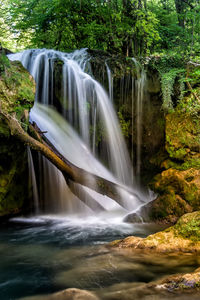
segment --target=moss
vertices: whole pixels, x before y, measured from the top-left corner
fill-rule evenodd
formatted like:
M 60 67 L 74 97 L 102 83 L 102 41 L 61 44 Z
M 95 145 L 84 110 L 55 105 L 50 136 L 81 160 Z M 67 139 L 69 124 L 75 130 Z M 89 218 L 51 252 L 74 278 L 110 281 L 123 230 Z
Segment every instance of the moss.
M 6 67 L 9 67 L 10 64 L 8 59 L 6 55 L 2 54 L 1 56 L 0 54 L 0 74 L 4 72 Z
M 28 189 L 28 174 L 27 157 L 26 150 L 22 144 L 12 137 L 6 138 L 1 137 L 0 140 L 1 145 L 0 154 L 0 216 L 11 214 L 19 212 L 22 208 L 25 202 L 29 198 Z
M 2 121 L 0 117 L 0 137 L 3 136 L 9 137 L 10 136 L 10 132 L 6 124 L 5 124 L 3 120 Z
M 165 149 L 169 157 L 161 163 L 161 167 L 167 169 L 159 175 L 155 177 L 151 185 L 152 189 L 160 195 L 152 206 L 152 218 L 167 219 L 177 218 L 183 214 L 189 212 L 196 210 L 200 208 L 200 182 L 199 178 L 200 172 L 200 117 L 197 109 L 197 113 L 193 113 L 192 110 L 186 108 L 191 107 L 190 95 L 181 100 L 173 113 L 166 114 L 165 137 Z
M 171 168 L 157 175 L 151 183 L 150 186 L 155 192 L 159 194 L 156 200 L 152 202 L 150 211 L 151 217 L 153 220 L 157 219 L 161 220 L 165 219 L 165 220 L 174 222 L 179 217 L 185 213 L 194 211 L 200 209 L 200 170 L 192 168 L 185 170 L 179 170 Z
M 200 157 L 192 157 L 187 160 L 181 163 L 174 160 L 168 159 L 162 162 L 161 165 L 162 167 L 166 169 L 173 168 L 179 170 L 183 170 L 181 171 L 187 170 L 192 168 L 195 169 L 200 169 Z
M 196 212 L 187 214 L 180 218 L 177 223 L 174 227 L 175 234 L 178 235 L 182 236 L 184 238 L 189 239 L 193 241 L 200 241 L 200 211 L 198 211 Z
M 177 218 L 181 216 L 185 213 L 189 211 L 190 211 L 190 207 L 185 200 L 183 200 L 180 196 L 175 194 L 173 190 L 171 190 L 171 192 L 166 193 L 160 196 L 154 201 L 153 208 L 150 212 L 150 219 L 155 220 L 165 220 L 171 223 L 175 223 L 173 222 L 177 220 Z
M 0 216 L 17 213 L 21 211 L 25 203 L 29 199 L 28 182 L 28 174 L 27 151 L 25 146 L 20 142 L 11 136 L 10 131 L 4 121 L 0 117 L 0 198 Z M 35 85 L 33 80 L 29 73 L 24 69 L 20 62 L 11 63 L 4 54 L 0 53 L 0 100 L 1 110 L 7 113 L 14 115 L 24 126 L 27 130 L 28 122 L 26 115 L 25 110 L 29 110 L 32 106 L 34 102 Z M 28 208 L 28 203 L 26 205 Z
M 124 136 L 125 137 L 129 137 L 129 134 L 131 123 L 130 119 L 128 120 L 125 119 L 125 114 L 123 113 L 124 111 L 124 106 L 123 104 L 120 108 L 119 112 L 118 113 L 119 120 L 121 127 L 122 133 Z
M 0 56 L 5 58 L 7 62 L 4 66 L 4 71 L 1 76 L 0 85 L 1 109 L 8 113 L 18 112 L 19 110 L 24 111 L 24 109 L 30 109 L 34 103 L 35 93 L 35 85 L 33 80 L 31 76 L 23 67 L 20 62 L 9 62 L 7 58 L 1 53 Z
M 166 149 L 169 154 L 171 158 L 183 161 L 191 156 L 191 152 L 198 152 L 200 148 L 200 118 L 195 116 L 191 116 L 190 114 L 186 113 L 174 112 L 166 116 Z

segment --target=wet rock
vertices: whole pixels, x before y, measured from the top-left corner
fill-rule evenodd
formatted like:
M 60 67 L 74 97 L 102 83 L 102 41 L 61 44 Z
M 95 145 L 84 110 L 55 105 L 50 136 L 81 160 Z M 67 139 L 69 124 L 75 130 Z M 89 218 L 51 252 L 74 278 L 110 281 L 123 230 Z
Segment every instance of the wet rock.
M 116 286 L 114 291 L 109 291 L 103 295 L 102 299 L 107 300 L 130 300 L 135 299 L 133 300 L 143 299 L 150 300 L 148 299 L 161 300 L 175 299 L 178 300 L 199 299 L 200 295 L 200 272 L 197 270 L 192 273 L 184 274 L 178 274 L 166 277 L 160 280 L 152 282 L 145 284 L 140 284 L 138 285 L 129 283 L 129 284 L 120 285 Z
M 126 216 L 125 217 L 123 220 L 124 222 L 131 223 L 143 223 L 143 219 L 140 215 L 139 213 L 131 213 Z
M 131 277 L 134 281 L 135 275 L 133 274 L 137 273 L 137 278 L 141 277 L 145 271 L 145 269 L 140 262 L 135 262 L 131 263 L 124 256 L 123 258 L 119 255 L 112 255 L 114 254 L 109 252 L 107 253 L 93 256 L 81 261 L 77 262 L 75 267 L 71 269 L 64 271 L 58 272 L 56 276 L 54 281 L 56 286 L 63 288 L 68 286 L 72 286 L 76 288 L 80 288 L 87 289 L 92 287 L 95 288 L 101 286 L 105 286 L 109 283 L 110 284 L 115 283 L 119 275 L 123 276 L 124 280 L 128 279 Z
M 146 238 L 143 238 L 131 236 L 126 238 L 122 240 L 112 242 L 107 246 L 113 247 L 124 248 L 141 249 L 150 251 L 152 250 L 156 252 L 200 252 L 200 212 L 190 213 L 185 215 L 180 218 L 176 225 L 170 227 L 163 231 L 150 235 Z
M 132 223 L 140 223 L 149 222 L 150 220 L 149 216 L 149 212 L 151 208 L 151 204 L 146 204 L 139 208 L 136 212 L 132 213 L 130 213 L 124 217 L 123 221 L 125 222 Z
M 43 295 L 39 296 L 27 297 L 20 300 L 99 300 L 99 298 L 93 293 L 89 291 L 77 289 L 75 288 L 70 288 L 65 290 L 49 295 Z

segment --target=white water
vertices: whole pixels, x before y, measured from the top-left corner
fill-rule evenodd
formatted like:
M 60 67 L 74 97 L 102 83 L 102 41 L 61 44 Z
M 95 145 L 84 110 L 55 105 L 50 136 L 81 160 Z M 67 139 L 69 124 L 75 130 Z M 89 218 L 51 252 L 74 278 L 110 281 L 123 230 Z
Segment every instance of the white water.
M 80 136 L 88 147 L 94 148 L 95 140 L 93 136 L 93 143 L 90 142 L 89 134 L 90 130 L 90 118 L 88 109 L 88 105 L 97 109 L 99 118 L 105 126 L 106 132 L 108 156 L 107 162 L 111 171 L 112 171 L 121 182 L 130 186 L 132 185 L 132 166 L 124 140 L 120 128 L 116 113 L 110 100 L 102 86 L 89 75 L 83 71 L 88 62 L 87 57 L 87 53 L 85 49 L 71 53 L 64 53 L 52 50 L 41 49 L 43 50 L 27 50 L 21 53 L 9 55 L 9 59 L 14 60 L 20 60 L 24 66 L 24 67 L 28 69 L 35 79 L 37 84 L 36 97 L 36 102 L 40 102 L 46 105 L 53 102 L 51 98 L 53 87 L 52 77 L 54 72 L 54 63 L 56 59 L 58 59 L 63 62 L 62 73 L 63 80 L 62 85 L 64 106 L 67 110 L 66 115 L 68 114 L 68 120 L 73 127 L 78 129 Z M 94 108 L 91 112 L 97 113 Z M 96 120 L 95 116 L 93 116 L 92 120 Z M 94 129 L 95 131 L 96 121 L 94 123 Z
M 122 198 L 121 205 L 129 210 L 134 210 L 141 206 L 140 198 L 147 203 L 151 198 L 146 194 L 143 194 L 137 189 L 133 180 L 133 175 L 132 166 L 113 105 L 103 87 L 88 74 L 84 70 L 89 68 L 88 57 L 85 49 L 79 50 L 72 53 L 63 53 L 52 50 L 40 49 L 42 50 L 27 50 L 21 53 L 9 55 L 10 60 L 20 60 L 33 76 L 37 84 L 36 93 L 36 103 L 34 107 L 31 111 L 31 120 L 36 123 L 42 131 L 47 131 L 46 136 L 51 143 L 56 147 L 59 152 L 75 165 L 109 180 L 114 182 L 118 182 L 126 185 L 130 187 L 134 185 L 134 193 L 139 196 L 136 197 L 121 188 L 119 192 Z M 61 173 L 44 158 L 42 160 L 43 175 L 42 182 L 44 186 L 44 197 L 48 203 L 52 202 L 51 207 L 54 206 L 60 210 L 70 212 L 79 211 L 83 211 L 84 204 L 78 205 L 74 205 L 74 199 L 69 201 L 72 197 Z M 104 124 L 106 132 L 106 137 L 108 157 L 107 162 L 109 169 L 108 171 L 94 156 L 95 151 L 96 131 L 97 118 Z M 62 84 L 61 82 L 63 109 L 63 116 L 67 118 L 68 123 L 54 110 L 47 106 L 54 104 L 54 98 L 55 64 L 57 60 L 62 61 Z M 90 194 L 94 200 L 100 203 L 104 207 L 109 210 L 120 208 L 112 200 L 84 187 L 85 192 Z M 110 78 L 109 86 L 110 92 L 110 97 L 112 97 L 112 83 Z M 90 129 L 92 125 L 93 130 L 92 141 L 90 138 Z M 71 202 L 71 209 L 64 203 Z M 53 204 L 55 201 L 62 204 L 58 206 Z M 77 133 L 69 124 L 70 123 L 77 131 Z M 42 103 L 45 107 L 38 104 L 38 102 Z
M 28 158 L 29 170 L 30 187 L 32 187 L 32 191 L 34 204 L 35 212 L 37 214 L 39 214 L 39 197 L 37 183 L 36 179 L 34 163 L 33 164 L 33 159 L 31 151 L 29 147 L 27 147 Z
M 59 152 L 73 164 L 92 173 L 107 179 L 113 182 L 120 183 L 109 170 L 106 169 L 93 155 L 88 147 L 84 143 L 78 135 L 70 125 L 61 115 L 51 108 L 40 104 L 35 104 L 30 114 L 30 121 L 33 122 L 34 121 L 39 127 L 41 131 L 48 131 L 44 134 L 50 142 L 54 145 Z M 130 193 L 129 193 L 124 190 L 119 190 L 123 197 L 121 204 L 129 210 L 132 210 L 136 208 L 140 205 L 140 200 L 136 197 Z M 87 188 L 83 188 L 92 196 L 99 202 L 107 209 L 113 208 L 113 202 L 109 197 L 102 196 Z M 51 178 L 55 176 L 53 170 L 49 171 L 48 165 L 45 172 L 49 178 L 48 181 L 52 180 L 55 187 L 55 179 Z M 59 176 L 63 178 L 61 181 L 64 181 L 62 174 L 58 171 L 60 173 Z M 138 193 L 138 196 L 141 197 L 145 201 L 144 197 Z M 52 184 L 45 184 L 48 186 L 52 187 Z M 48 194 L 54 194 L 50 192 L 48 188 Z
M 109 89 L 109 97 L 112 102 L 113 102 L 113 77 L 110 69 L 107 63 L 106 62 L 106 67 L 108 79 Z
M 140 181 L 141 169 L 141 156 L 142 136 L 142 130 L 143 110 L 143 104 L 145 92 L 146 76 L 146 74 L 144 70 L 139 64 L 135 58 L 133 58 L 133 61 L 135 65 L 137 74 L 136 85 L 136 123 L 135 121 L 136 127 L 136 172 L 138 180 L 139 181 Z M 133 103 L 132 106 L 133 108 Z

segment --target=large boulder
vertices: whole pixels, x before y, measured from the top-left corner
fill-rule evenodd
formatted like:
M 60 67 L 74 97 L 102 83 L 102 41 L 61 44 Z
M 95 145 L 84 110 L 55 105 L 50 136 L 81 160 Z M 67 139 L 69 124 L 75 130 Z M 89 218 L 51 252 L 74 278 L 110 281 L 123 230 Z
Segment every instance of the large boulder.
M 190 213 L 183 215 L 174 226 L 170 227 L 163 231 L 150 235 L 146 238 L 142 238 L 133 236 L 130 236 L 122 240 L 113 241 L 109 245 L 110 247 L 125 248 L 131 248 L 135 250 L 139 249 L 144 251 L 165 252 L 167 253 L 172 252 L 200 252 L 200 211 L 196 212 Z

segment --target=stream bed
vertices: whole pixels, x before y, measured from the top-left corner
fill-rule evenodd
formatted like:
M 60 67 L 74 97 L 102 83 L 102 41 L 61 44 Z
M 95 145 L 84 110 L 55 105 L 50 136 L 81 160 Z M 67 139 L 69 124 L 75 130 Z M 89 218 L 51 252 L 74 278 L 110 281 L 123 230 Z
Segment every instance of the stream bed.
M 26 218 L 14 218 L 1 224 L 0 231 L 0 299 L 6 300 L 17 299 L 30 296 L 47 294 L 73 287 L 81 289 L 93 290 L 102 296 L 106 291 L 116 290 L 117 286 L 146 283 L 162 278 L 164 275 L 190 272 L 197 268 L 200 259 L 194 255 L 169 255 L 165 256 L 137 254 L 127 249 L 113 250 L 106 247 L 106 243 L 113 240 L 123 238 L 129 235 L 134 235 L 144 237 L 161 229 L 154 224 L 134 224 L 122 223 L 120 216 L 114 216 L 109 219 L 96 217 L 64 216 L 45 215 L 41 216 Z

